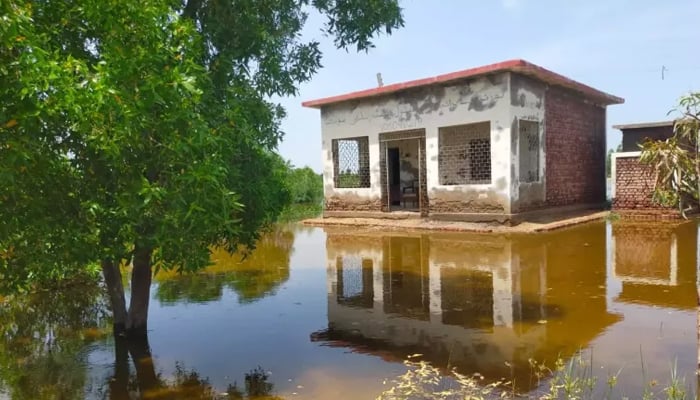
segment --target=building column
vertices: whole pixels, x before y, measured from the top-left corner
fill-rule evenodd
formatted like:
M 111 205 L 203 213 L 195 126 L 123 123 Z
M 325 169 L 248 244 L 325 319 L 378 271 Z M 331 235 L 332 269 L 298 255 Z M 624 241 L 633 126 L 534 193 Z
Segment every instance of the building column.
M 435 264 L 431 261 L 428 265 L 429 269 L 429 300 L 430 318 L 431 322 L 442 323 L 441 282 L 441 267 Z
M 513 326 L 513 301 L 514 297 L 520 298 L 519 278 L 515 281 L 518 287 L 514 287 L 514 283 L 513 279 L 514 271 L 519 271 L 519 266 L 520 260 L 518 255 L 513 255 L 511 244 L 504 249 L 509 255 L 505 264 L 493 270 L 492 275 L 493 297 L 493 310 L 494 326 L 504 326 L 510 328 Z
M 384 289 L 383 284 L 383 261 L 382 257 L 374 257 L 373 261 L 374 265 L 373 272 L 373 309 L 382 312 L 383 310 L 383 293 Z

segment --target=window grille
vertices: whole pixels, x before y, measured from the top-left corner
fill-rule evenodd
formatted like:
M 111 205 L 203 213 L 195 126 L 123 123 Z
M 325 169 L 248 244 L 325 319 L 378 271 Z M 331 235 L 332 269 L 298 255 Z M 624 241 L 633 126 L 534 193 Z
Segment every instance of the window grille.
M 369 159 L 369 148 L 368 137 L 358 137 L 356 138 L 336 139 L 332 141 L 334 168 L 334 183 L 336 188 L 366 188 L 370 187 Z
M 438 163 L 440 183 L 442 185 L 487 184 L 492 182 L 491 156 L 490 121 L 471 124 L 439 128 L 439 152 Z

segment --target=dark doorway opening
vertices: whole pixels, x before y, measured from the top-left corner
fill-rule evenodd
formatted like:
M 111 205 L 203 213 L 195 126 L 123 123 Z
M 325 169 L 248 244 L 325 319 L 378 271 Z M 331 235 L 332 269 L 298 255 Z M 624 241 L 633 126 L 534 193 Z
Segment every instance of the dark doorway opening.
M 397 211 L 418 213 L 422 216 L 428 216 L 428 202 L 426 178 L 425 139 L 425 131 L 421 129 L 379 133 L 380 149 L 380 175 L 382 211 L 387 212 Z
M 401 205 L 401 191 L 400 168 L 401 170 L 399 148 L 393 147 L 394 148 L 387 148 L 388 156 L 387 164 L 389 181 L 389 196 L 391 205 Z

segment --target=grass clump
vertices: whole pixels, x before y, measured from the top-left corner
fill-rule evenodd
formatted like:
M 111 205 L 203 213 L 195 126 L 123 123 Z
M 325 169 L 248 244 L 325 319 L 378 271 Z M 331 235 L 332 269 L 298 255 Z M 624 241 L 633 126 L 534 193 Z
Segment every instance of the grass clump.
M 453 368 L 446 373 L 424 361 L 415 360 L 421 355 L 414 355 L 403 363 L 409 368 L 405 373 L 386 383 L 391 387 L 384 391 L 376 400 L 474 400 L 507 399 L 552 400 L 558 399 L 575 400 L 618 400 L 632 399 L 655 400 L 682 400 L 694 398 L 690 393 L 684 378 L 679 376 L 675 363 L 671 368 L 669 386 L 659 387 L 657 380 L 647 380 L 642 357 L 642 372 L 643 392 L 630 396 L 622 394 L 618 387 L 619 372 L 608 376 L 605 382 L 599 382 L 593 371 L 592 357 L 587 360 L 579 354 L 567 361 L 558 358 L 553 369 L 530 359 L 532 376 L 538 383 L 537 388 L 529 393 L 516 393 L 511 384 L 504 380 L 493 382 L 485 382 L 484 377 L 478 374 L 468 376 L 457 373 Z
M 473 400 L 503 398 L 508 398 L 508 393 L 502 390 L 507 384 L 506 382 L 484 383 L 484 378 L 479 374 L 468 376 L 460 374 L 451 369 L 447 375 L 424 361 L 415 360 L 420 354 L 411 355 L 404 363 L 408 368 L 407 372 L 390 382 L 393 386 L 381 394 L 376 400 L 400 400 L 415 399 L 438 400 Z

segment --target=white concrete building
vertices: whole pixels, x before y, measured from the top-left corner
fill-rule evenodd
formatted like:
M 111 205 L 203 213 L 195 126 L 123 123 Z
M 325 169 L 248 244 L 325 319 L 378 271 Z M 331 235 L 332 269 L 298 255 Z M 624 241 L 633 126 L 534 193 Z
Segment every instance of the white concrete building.
M 425 79 L 383 86 L 367 90 L 305 102 L 303 106 L 321 109 L 325 199 L 325 216 L 358 216 L 385 217 L 395 211 L 414 211 L 416 215 L 438 219 L 510 221 L 525 212 L 555 207 L 582 207 L 599 206 L 605 202 L 605 106 L 622 103 L 623 99 L 604 93 L 522 60 L 514 60 Z

